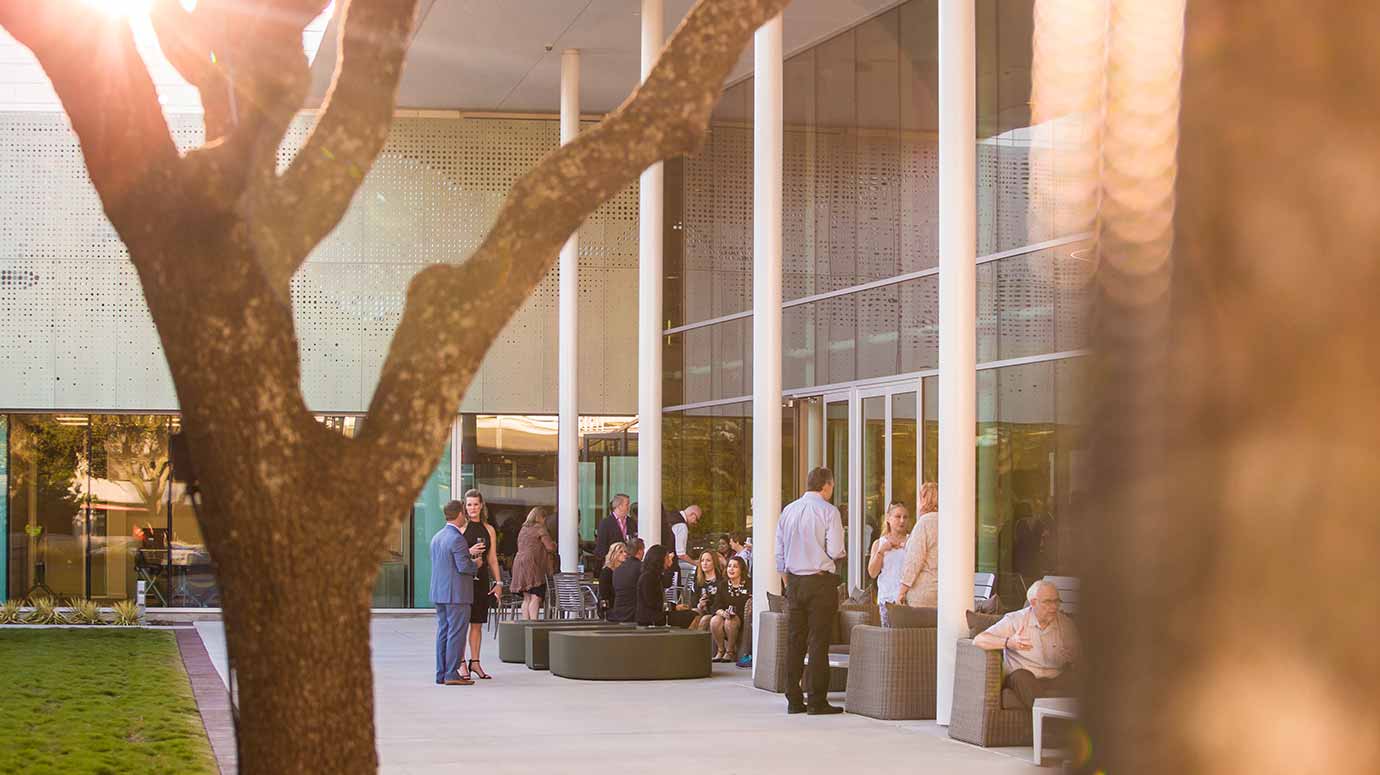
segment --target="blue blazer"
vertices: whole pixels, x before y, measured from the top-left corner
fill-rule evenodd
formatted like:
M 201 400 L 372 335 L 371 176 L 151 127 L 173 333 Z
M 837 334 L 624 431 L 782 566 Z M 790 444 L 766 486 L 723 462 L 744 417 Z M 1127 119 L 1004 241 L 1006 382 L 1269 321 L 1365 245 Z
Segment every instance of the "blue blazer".
M 472 604 L 477 566 L 468 553 L 469 545 L 461 530 L 448 522 L 433 537 L 430 544 L 431 572 L 430 587 L 430 598 L 434 604 Z

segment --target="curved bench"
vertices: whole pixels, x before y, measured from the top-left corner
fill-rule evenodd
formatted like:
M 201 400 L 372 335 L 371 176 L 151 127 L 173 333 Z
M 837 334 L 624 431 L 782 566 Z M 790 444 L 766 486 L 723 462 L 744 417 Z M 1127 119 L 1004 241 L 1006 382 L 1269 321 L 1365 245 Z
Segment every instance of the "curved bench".
M 550 643 L 549 637 L 553 632 L 574 631 L 586 632 L 595 631 L 631 631 L 635 625 L 615 623 L 606 623 L 602 625 L 593 625 L 578 627 L 525 627 L 525 661 L 528 668 L 534 670 L 549 670 Z
M 498 640 L 500 661 L 508 663 L 524 663 L 526 659 L 526 631 L 530 628 L 555 629 L 586 629 L 611 626 L 610 623 L 600 620 L 580 620 L 541 619 L 531 620 L 504 621 L 499 623 Z
M 712 641 L 708 632 L 665 628 L 639 628 L 631 631 L 556 631 L 549 633 L 551 673 L 562 677 L 589 680 L 670 680 L 708 677 L 712 671 L 711 655 Z

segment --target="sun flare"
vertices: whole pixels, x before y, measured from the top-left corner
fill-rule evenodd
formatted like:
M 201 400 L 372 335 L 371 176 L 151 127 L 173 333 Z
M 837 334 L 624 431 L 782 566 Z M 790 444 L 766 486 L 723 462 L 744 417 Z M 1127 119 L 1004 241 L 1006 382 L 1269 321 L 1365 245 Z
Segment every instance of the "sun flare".
M 138 17 L 147 16 L 152 8 L 153 0 L 84 0 L 86 4 L 111 15 L 121 17 Z

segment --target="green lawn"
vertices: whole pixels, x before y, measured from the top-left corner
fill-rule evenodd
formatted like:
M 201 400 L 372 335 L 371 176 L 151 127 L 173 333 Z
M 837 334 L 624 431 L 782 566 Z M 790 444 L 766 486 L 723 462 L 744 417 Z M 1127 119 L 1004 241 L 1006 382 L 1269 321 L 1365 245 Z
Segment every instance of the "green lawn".
M 25 630 L 0 627 L 0 773 L 215 773 L 216 768 L 172 632 L 135 630 Z

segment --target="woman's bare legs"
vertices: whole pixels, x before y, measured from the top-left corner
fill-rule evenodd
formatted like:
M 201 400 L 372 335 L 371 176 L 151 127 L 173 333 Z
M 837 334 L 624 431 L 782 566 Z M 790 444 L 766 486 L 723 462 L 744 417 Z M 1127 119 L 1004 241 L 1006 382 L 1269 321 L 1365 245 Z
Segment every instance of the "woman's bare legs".
M 731 658 L 736 656 L 737 648 L 737 643 L 742 624 L 741 620 L 737 617 L 733 617 L 724 622 L 725 646 L 726 657 Z
M 710 621 L 710 628 L 715 648 L 715 659 L 720 659 L 724 657 L 726 649 L 725 632 L 725 622 L 722 616 L 715 614 Z
M 542 598 L 538 595 L 528 592 L 524 594 L 522 606 L 523 618 L 528 620 L 537 619 Z

